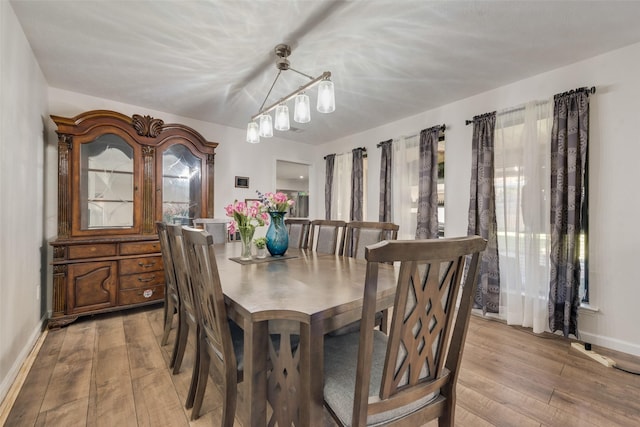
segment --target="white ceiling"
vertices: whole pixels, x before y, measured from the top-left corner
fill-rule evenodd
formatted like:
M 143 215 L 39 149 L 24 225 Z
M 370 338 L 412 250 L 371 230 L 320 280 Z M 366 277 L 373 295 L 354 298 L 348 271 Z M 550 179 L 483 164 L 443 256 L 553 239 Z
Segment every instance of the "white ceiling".
M 10 0 L 50 86 L 243 129 L 262 102 L 276 74 L 274 46 L 285 41 L 292 45 L 291 67 L 314 76 L 331 70 L 336 92 L 336 112 L 324 116 L 313 110 L 311 124 L 294 124 L 300 132 L 275 132 L 280 137 L 316 145 L 405 117 L 627 45 L 640 42 L 640 1 L 308 1 L 263 0 L 155 1 L 112 1 Z M 307 81 L 290 70 L 283 74 L 266 104 L 276 101 Z M 315 90 L 310 91 L 311 101 L 315 103 Z

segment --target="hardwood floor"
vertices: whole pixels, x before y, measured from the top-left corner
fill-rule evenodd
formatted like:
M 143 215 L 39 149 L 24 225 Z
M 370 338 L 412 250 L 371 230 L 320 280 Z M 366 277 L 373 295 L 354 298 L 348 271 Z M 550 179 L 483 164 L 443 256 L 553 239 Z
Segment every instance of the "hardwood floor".
M 162 308 L 146 308 L 84 319 L 59 330 L 49 331 L 4 426 L 184 426 L 219 425 L 221 416 L 220 395 L 214 381 L 209 384 L 203 405 L 201 419 L 190 422 L 190 411 L 184 408 L 193 362 L 193 347 L 187 349 L 181 372 L 173 376 L 167 366 L 175 334 L 171 334 L 169 344 L 161 348 Z M 640 377 L 601 365 L 570 348 L 569 341 L 552 335 L 536 336 L 525 330 L 472 316 L 459 379 L 456 426 L 640 426 Z M 640 369 L 637 358 L 593 346 L 595 350 L 632 369 Z M 333 426 L 330 417 L 326 414 L 325 426 Z

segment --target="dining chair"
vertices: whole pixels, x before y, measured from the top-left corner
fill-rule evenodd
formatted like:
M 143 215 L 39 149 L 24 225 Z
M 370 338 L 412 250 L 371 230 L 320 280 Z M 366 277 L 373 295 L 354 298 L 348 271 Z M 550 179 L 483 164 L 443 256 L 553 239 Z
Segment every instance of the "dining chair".
M 486 241 L 478 236 L 456 238 L 404 241 L 384 241 L 366 248 L 364 257 L 367 261 L 362 314 L 363 327 L 357 332 L 336 337 L 326 337 L 324 351 L 324 404 L 337 422 L 344 426 L 389 425 L 398 426 L 418 426 L 437 418 L 439 426 L 453 426 L 456 400 L 456 386 L 475 290 L 480 253 L 486 248 Z M 399 262 L 397 285 L 390 332 L 388 336 L 373 328 L 375 314 L 378 270 L 382 268 L 395 268 L 384 263 Z M 456 304 L 461 287 L 462 294 L 457 311 Z
M 165 292 L 164 317 L 164 324 L 163 335 L 161 341 L 161 345 L 166 345 L 172 327 L 174 316 L 178 315 L 178 326 L 176 340 L 177 341 L 180 334 L 180 320 L 179 295 L 176 280 L 174 267 L 169 244 L 169 239 L 166 224 L 162 222 L 156 222 L 156 227 L 158 235 L 164 268 L 165 280 L 166 287 Z
M 203 229 L 212 235 L 213 240 L 215 244 L 219 244 L 226 243 L 229 239 L 227 227 L 227 221 L 223 219 L 209 218 L 197 218 L 193 220 L 193 224 L 194 228 L 199 228 Z
M 199 326 L 199 317 L 196 302 L 194 295 L 190 271 L 187 264 L 186 254 L 184 244 L 184 239 L 181 225 L 167 224 L 170 251 L 172 256 L 178 290 L 180 311 L 179 320 L 178 333 L 172 354 L 170 365 L 173 369 L 173 374 L 179 374 L 181 366 L 186 349 L 190 330 L 194 331 L 197 338 Z M 193 406 L 196 391 L 197 379 L 197 373 L 199 361 L 199 340 L 196 339 L 194 363 L 191 381 L 185 405 L 188 409 Z
M 243 380 L 243 330 L 228 318 L 214 250 L 214 244 L 212 236 L 200 230 L 184 228 L 183 232 L 188 263 L 193 285 L 194 295 L 199 304 L 200 324 L 198 339 L 200 343 L 196 393 L 191 417 L 193 421 L 198 418 L 208 379 L 210 365 L 212 361 L 221 374 L 223 382 L 223 407 L 222 426 L 233 427 L 237 400 L 237 384 Z
M 299 219 L 291 218 L 293 219 L 285 218 L 285 224 L 288 230 L 289 234 L 289 248 L 301 248 L 303 249 L 307 247 L 310 223 L 310 220 L 306 219 Z
M 346 224 L 345 232 L 340 249 L 340 254 L 355 258 L 364 259 L 365 247 L 372 244 L 385 240 L 396 240 L 399 228 L 397 224 L 386 222 L 353 221 Z
M 312 220 L 310 226 L 310 230 L 309 234 L 308 247 L 317 252 L 331 254 L 335 254 L 337 250 L 338 244 L 343 235 L 346 222 L 341 220 Z

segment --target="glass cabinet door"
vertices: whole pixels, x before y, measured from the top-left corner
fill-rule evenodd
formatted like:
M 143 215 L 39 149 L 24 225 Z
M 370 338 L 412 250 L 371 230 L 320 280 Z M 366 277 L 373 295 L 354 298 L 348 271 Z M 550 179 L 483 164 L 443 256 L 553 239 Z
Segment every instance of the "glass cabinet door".
M 88 230 L 106 228 L 129 228 L 134 226 L 134 152 L 133 147 L 116 134 L 104 134 L 89 142 L 80 145 L 80 223 L 81 230 Z
M 162 220 L 168 223 L 188 225 L 192 225 L 192 219 L 201 217 L 202 204 L 202 160 L 183 145 L 175 144 L 167 149 L 162 156 L 162 184 L 163 188 L 162 195 Z

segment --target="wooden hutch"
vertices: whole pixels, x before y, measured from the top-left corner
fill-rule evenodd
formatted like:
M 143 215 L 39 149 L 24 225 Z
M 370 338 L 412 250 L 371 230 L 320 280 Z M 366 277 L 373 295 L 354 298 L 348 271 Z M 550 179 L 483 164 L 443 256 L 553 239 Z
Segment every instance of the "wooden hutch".
M 70 118 L 50 116 L 57 126 L 58 142 L 58 238 L 51 243 L 53 247 L 53 312 L 48 327 L 62 327 L 82 316 L 160 302 L 164 300 L 165 280 L 155 221 L 188 224 L 195 218 L 214 217 L 214 159 L 217 143 L 206 141 L 198 132 L 187 126 L 179 124 L 166 124 L 160 119 L 139 115 L 127 116 L 113 111 L 95 110 Z

